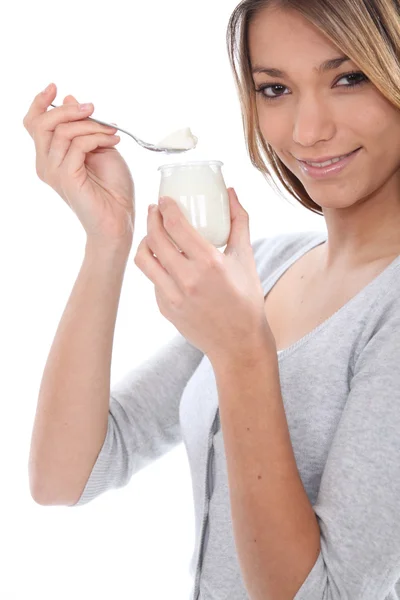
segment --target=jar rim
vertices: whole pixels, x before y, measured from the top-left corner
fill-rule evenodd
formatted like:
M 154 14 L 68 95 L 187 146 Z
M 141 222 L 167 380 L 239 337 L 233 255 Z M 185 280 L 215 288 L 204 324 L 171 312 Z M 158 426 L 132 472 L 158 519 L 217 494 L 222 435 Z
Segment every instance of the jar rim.
M 197 166 L 208 165 L 212 165 L 223 166 L 224 164 L 223 162 L 215 160 L 207 160 L 203 161 L 191 161 L 184 163 L 179 163 L 165 164 L 158 167 L 158 171 L 174 167 L 182 167 L 182 168 L 186 167 Z

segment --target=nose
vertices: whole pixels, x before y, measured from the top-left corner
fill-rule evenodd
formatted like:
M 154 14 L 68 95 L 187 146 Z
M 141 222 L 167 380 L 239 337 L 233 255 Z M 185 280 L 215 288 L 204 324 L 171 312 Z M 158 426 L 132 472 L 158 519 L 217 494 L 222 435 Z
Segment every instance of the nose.
M 293 141 L 303 147 L 311 147 L 321 141 L 328 141 L 335 135 L 336 126 L 334 118 L 326 102 L 324 102 L 318 97 L 309 95 L 298 102 L 295 113 L 293 127 Z

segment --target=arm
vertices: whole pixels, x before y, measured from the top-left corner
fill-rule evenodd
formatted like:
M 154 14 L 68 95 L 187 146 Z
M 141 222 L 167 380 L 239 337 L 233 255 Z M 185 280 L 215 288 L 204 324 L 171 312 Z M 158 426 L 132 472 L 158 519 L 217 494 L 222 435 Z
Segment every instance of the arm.
M 241 566 L 251 600 L 344 600 L 348 598 L 364 600 L 386 600 L 400 577 L 400 523 L 398 519 L 400 491 L 400 307 L 397 296 L 393 293 L 389 306 L 376 305 L 377 322 L 371 317 L 371 332 L 356 360 L 350 383 L 350 391 L 328 455 L 317 498 L 312 512 L 297 474 L 289 441 L 274 358 L 266 352 L 260 361 L 239 366 L 233 357 L 223 365 L 214 363 L 219 396 L 221 421 L 226 449 L 234 531 Z
M 106 436 L 108 416 L 112 346 L 117 312 L 125 269 L 130 250 L 130 244 L 114 247 L 102 247 L 88 241 L 82 266 L 61 320 L 48 357 L 41 383 L 31 443 L 29 462 L 29 473 L 31 493 L 36 502 L 43 504 L 59 504 L 70 503 L 79 497 Z
M 233 526 L 238 555 L 244 580 L 251 600 L 292 600 L 314 564 L 320 551 L 320 532 L 315 513 L 304 489 L 296 464 L 293 452 L 281 394 L 278 363 L 275 349 L 268 339 L 245 349 L 241 346 L 241 357 L 225 356 L 213 363 L 218 391 L 221 425 L 225 444 Z

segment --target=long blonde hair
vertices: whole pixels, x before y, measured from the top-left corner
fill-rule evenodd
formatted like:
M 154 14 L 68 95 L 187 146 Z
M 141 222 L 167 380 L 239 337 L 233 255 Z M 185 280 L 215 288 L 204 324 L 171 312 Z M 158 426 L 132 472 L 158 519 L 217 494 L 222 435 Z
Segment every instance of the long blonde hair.
M 230 18 L 227 30 L 227 44 L 229 59 L 231 64 L 240 101 L 246 144 L 252 164 L 263 174 L 279 195 L 282 195 L 273 177 L 273 172 L 285 189 L 298 201 L 308 209 L 318 214 L 323 215 L 322 208 L 311 199 L 300 181 L 279 158 L 270 145 L 264 140 L 259 127 L 256 104 L 256 95 L 252 75 L 248 39 L 249 26 L 260 11 L 270 6 L 296 10 L 315 26 L 354 62 L 383 95 L 396 107 L 400 110 L 400 0 L 243 0 L 237 5 Z

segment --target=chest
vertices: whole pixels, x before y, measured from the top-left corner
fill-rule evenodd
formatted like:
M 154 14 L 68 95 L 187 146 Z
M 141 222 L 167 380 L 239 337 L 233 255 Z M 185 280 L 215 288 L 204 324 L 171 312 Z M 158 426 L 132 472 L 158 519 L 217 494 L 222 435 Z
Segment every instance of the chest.
M 342 308 L 379 274 L 391 260 L 387 259 L 382 263 L 376 263 L 364 266 L 355 272 L 344 272 L 329 276 L 329 281 L 316 276 L 316 262 L 317 254 L 312 250 L 293 264 L 277 281 L 265 298 L 265 311 L 268 322 L 276 341 L 277 350 L 283 350 L 297 342 L 331 317 Z

